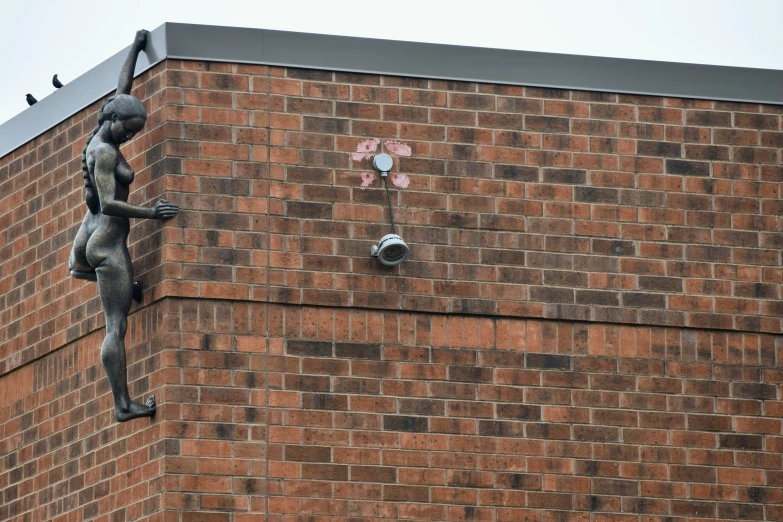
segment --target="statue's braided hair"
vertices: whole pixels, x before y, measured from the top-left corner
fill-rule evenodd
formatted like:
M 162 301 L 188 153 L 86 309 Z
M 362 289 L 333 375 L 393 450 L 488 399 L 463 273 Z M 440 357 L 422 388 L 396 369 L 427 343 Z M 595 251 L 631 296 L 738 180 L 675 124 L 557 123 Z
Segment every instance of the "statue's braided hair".
M 85 188 L 92 188 L 92 183 L 89 176 L 89 170 L 87 162 L 87 150 L 90 143 L 93 138 L 97 133 L 102 125 L 110 116 L 105 110 L 106 106 L 112 102 L 116 98 L 113 96 L 107 99 L 101 106 L 99 112 L 98 123 L 88 137 L 82 152 L 82 170 L 85 182 Z

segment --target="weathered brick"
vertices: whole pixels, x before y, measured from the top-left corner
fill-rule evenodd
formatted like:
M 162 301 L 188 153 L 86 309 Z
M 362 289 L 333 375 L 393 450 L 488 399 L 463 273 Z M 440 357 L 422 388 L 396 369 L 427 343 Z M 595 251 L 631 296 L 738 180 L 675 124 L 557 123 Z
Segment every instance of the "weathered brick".
M 777 399 L 777 386 L 772 384 L 754 383 L 746 383 L 736 382 L 732 384 L 732 396 L 744 398 L 763 399 Z
M 525 359 L 525 365 L 529 368 L 552 369 L 571 369 L 571 357 L 562 355 L 544 354 L 539 354 L 527 353 Z
M 425 432 L 429 431 L 429 425 L 427 417 L 400 416 L 386 415 L 383 418 L 383 429 L 390 431 L 421 432 Z
M 693 176 L 710 176 L 710 164 L 707 162 L 702 162 L 683 160 L 666 159 L 666 174 L 673 174 Z
M 543 182 L 548 183 L 583 184 L 586 182 L 586 171 L 575 169 L 543 169 Z
M 291 355 L 318 357 L 331 357 L 333 354 L 333 349 L 332 342 L 320 341 L 305 341 L 289 340 L 286 344 L 286 352 Z
M 381 360 L 381 346 L 377 344 L 347 343 L 336 343 L 334 352 L 336 357 L 359 359 Z

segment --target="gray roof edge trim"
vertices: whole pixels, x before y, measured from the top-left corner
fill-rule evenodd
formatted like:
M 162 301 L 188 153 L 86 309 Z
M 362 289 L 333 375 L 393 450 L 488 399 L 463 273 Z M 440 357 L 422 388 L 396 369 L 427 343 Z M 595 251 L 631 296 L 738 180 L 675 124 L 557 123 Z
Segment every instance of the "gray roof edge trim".
M 750 98 L 711 96 L 694 94 L 686 96 L 674 91 L 668 92 L 663 91 L 631 90 L 589 88 L 582 85 L 557 84 L 526 82 L 522 83 L 508 80 L 501 80 L 489 81 L 483 78 L 473 77 L 465 77 L 445 76 L 433 74 L 398 73 L 387 70 L 372 69 L 329 67 L 328 70 L 339 72 L 348 72 L 364 74 L 370 74 L 453 81 L 480 83 L 490 83 L 502 85 L 522 85 L 530 87 L 614 93 L 656 97 L 665 97 L 695 99 L 744 103 L 774 105 L 783 105 L 783 100 L 766 101 Z M 316 67 L 309 63 L 278 62 L 267 60 L 262 62 L 254 60 L 250 61 L 209 58 L 209 62 L 248 64 L 261 64 L 273 66 L 309 69 L 323 69 L 323 67 Z M 206 60 L 203 58 L 196 58 L 186 55 L 167 56 L 167 59 L 192 60 Z
M 244 63 L 435 79 L 630 94 L 783 105 L 783 71 L 776 70 L 652 61 L 484 48 L 245 28 L 174 23 L 165 23 L 154 30 L 147 51 L 139 56 L 136 75 L 167 59 Z M 118 72 L 127 53 L 126 48 L 0 126 L 0 157 L 6 155 L 115 89 Z

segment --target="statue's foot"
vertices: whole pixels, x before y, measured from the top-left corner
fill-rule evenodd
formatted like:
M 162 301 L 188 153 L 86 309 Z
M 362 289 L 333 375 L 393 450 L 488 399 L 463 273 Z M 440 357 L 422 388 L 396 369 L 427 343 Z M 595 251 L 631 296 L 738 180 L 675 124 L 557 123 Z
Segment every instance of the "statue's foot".
M 117 422 L 123 422 L 140 417 L 151 417 L 155 415 L 156 411 L 156 405 L 154 396 L 150 396 L 144 405 L 132 401 L 127 409 L 125 409 L 115 406 L 115 418 Z
M 139 304 L 142 300 L 142 286 L 140 281 L 134 281 L 132 288 L 132 299 Z

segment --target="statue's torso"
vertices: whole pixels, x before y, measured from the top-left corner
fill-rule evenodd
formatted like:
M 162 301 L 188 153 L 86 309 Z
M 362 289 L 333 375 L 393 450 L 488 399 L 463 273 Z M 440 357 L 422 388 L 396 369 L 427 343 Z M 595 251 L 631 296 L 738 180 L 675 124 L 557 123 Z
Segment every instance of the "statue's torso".
M 104 258 L 117 248 L 126 248 L 126 242 L 130 227 L 130 221 L 127 217 L 109 216 L 99 212 L 89 213 L 84 222 L 89 239 L 86 246 L 86 255 L 89 263 L 94 267 Z M 117 149 L 117 164 L 114 169 L 115 187 L 114 200 L 127 202 L 130 190 L 129 186 L 134 178 L 134 172 L 122 155 Z M 94 167 L 97 161 L 94 156 L 101 153 L 101 149 L 108 145 L 96 139 L 88 148 L 88 169 L 93 192 L 97 195 L 97 186 L 95 176 Z

